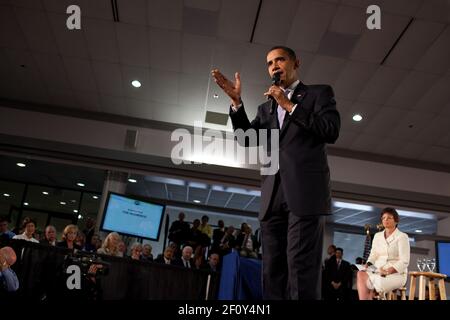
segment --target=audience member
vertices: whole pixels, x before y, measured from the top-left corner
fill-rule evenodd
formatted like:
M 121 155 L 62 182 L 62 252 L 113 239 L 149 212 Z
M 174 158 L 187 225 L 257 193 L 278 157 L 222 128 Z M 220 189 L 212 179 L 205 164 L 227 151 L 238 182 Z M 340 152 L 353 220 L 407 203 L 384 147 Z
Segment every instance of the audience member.
M 225 228 L 224 221 L 222 220 L 218 220 L 218 228 L 217 228 L 213 230 L 212 245 L 211 251 L 214 252 L 219 252 L 220 250 L 220 244 L 222 239 L 225 234 Z
M 244 223 L 242 226 L 241 231 L 236 240 L 236 248 L 239 252 L 241 256 L 246 257 L 256 258 L 258 257 L 257 252 L 259 245 L 257 242 L 256 237 L 252 234 L 252 230 L 250 226 L 248 224 Z
M 143 249 L 142 253 L 141 260 L 146 261 L 153 261 L 152 248 L 152 247 L 149 243 L 143 245 Z
M 219 254 L 216 253 L 212 253 L 209 257 L 207 266 L 208 271 L 213 272 L 211 273 L 219 272 L 219 268 L 220 258 Z
M 64 229 L 61 242 L 57 242 L 56 246 L 64 248 L 81 250 L 82 248 L 77 244 L 75 242 L 78 233 L 78 229 L 77 225 L 69 224 Z
M 348 300 L 350 292 L 352 276 L 351 268 L 349 262 L 343 259 L 343 248 L 336 248 L 335 255 L 335 259 L 329 259 L 326 264 L 325 268 L 326 278 L 328 282 L 326 284 L 326 290 L 328 290 L 328 294 L 326 297 L 330 300 Z
M 142 244 L 138 243 L 134 243 L 131 247 L 131 251 L 130 258 L 134 260 L 141 260 L 141 256 L 142 254 L 143 248 Z
M 188 223 L 184 221 L 185 217 L 185 213 L 184 212 L 180 212 L 178 216 L 178 220 L 173 222 L 170 227 L 169 232 L 168 239 L 173 242 L 180 246 L 184 245 L 189 239 L 190 232 L 190 228 Z
M 48 225 L 45 229 L 45 233 L 44 238 L 39 241 L 42 244 L 52 246 L 56 246 L 56 229 L 54 226 L 50 225 Z
M 35 221 L 30 218 L 27 219 L 24 219 L 24 223 L 23 228 L 24 232 L 21 234 L 14 236 L 13 239 L 24 240 L 36 243 L 40 243 L 33 237 L 36 229 L 36 225 Z
M 359 300 L 373 300 L 375 290 L 379 293 L 385 293 L 401 287 L 406 284 L 408 271 L 407 270 L 410 259 L 410 247 L 408 235 L 398 230 L 399 216 L 396 210 L 390 207 L 382 209 L 380 217 L 384 230 L 375 234 L 372 244 L 370 254 L 367 260 L 366 268 L 372 265 L 375 270 L 374 273 L 368 269 L 363 271 L 359 271 L 357 275 L 357 284 Z
M 174 265 L 182 266 L 186 268 L 194 268 L 194 262 L 192 258 L 193 248 L 189 246 L 185 246 L 182 251 L 182 255 L 180 259 L 176 259 L 174 262 Z
M 86 244 L 91 243 L 91 240 L 93 236 L 95 233 L 95 221 L 93 218 L 89 217 L 87 217 L 85 224 L 85 229 L 82 231 L 85 237 L 85 242 Z
M 158 256 L 155 260 L 156 263 L 167 264 L 173 264 L 173 248 L 169 246 L 167 247 L 166 247 L 163 254 L 158 255 Z
M 101 246 L 101 241 L 98 234 L 93 234 L 90 242 L 86 242 L 84 250 L 90 252 L 97 252 L 97 251 Z
M 210 243 L 212 238 L 213 230 L 212 232 L 212 227 L 208 224 L 209 218 L 207 215 L 203 215 L 201 219 L 201 223 L 198 229 L 199 229 L 199 231 L 206 235 L 208 237 L 209 241 L 208 246 Z
M 119 234 L 115 232 L 110 232 L 112 233 L 108 234 L 104 241 L 102 245 L 102 247 L 97 250 L 97 253 L 102 254 L 119 257 L 123 257 L 123 253 L 119 249 L 119 245 L 121 241 L 121 238 Z
M 13 238 L 16 234 L 9 230 L 8 226 L 9 222 L 9 219 L 5 216 L 0 216 L 0 241 L 3 240 L 9 240 Z

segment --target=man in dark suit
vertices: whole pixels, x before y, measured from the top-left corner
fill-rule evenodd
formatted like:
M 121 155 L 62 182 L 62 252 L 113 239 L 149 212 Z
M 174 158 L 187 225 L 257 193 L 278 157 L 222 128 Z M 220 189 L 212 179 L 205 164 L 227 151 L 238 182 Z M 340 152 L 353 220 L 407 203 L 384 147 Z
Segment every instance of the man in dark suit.
M 173 264 L 176 265 L 191 269 L 194 268 L 194 260 L 192 259 L 193 249 L 193 248 L 189 246 L 185 246 L 182 251 L 182 254 L 181 258 L 177 259 L 175 259 Z
M 277 72 L 280 76 L 280 85 L 272 85 L 264 95 L 273 97 L 274 103 L 270 100 L 260 105 L 255 118 L 251 123 L 246 114 L 241 97 L 241 83 L 239 73 L 235 73 L 235 83 L 227 79 L 216 69 L 212 70 L 212 75 L 215 81 L 232 100 L 230 115 L 234 128 L 243 130 L 280 129 L 279 140 L 279 171 L 275 174 L 262 177 L 260 216 L 263 248 L 263 283 L 264 299 L 320 299 L 321 256 L 322 252 L 325 216 L 331 213 L 330 174 L 327 161 L 326 143 L 335 143 L 339 135 L 340 121 L 332 88 L 327 85 L 316 85 L 306 86 L 298 80 L 297 70 L 300 64 L 293 49 L 281 46 L 271 48 L 267 55 L 267 66 L 269 75 L 273 78 Z
M 336 248 L 335 255 L 335 259 L 329 259 L 326 263 L 325 268 L 326 280 L 325 289 L 329 292 L 326 296 L 326 300 L 348 300 L 349 298 L 351 288 L 352 274 L 350 263 L 344 260 L 343 259 L 343 248 Z

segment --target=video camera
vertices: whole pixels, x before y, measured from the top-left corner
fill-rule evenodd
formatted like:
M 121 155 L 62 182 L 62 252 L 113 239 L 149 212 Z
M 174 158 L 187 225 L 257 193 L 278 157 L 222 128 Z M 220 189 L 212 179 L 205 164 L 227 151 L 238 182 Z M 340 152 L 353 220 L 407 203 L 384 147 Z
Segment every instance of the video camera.
M 109 271 L 110 264 L 104 261 L 99 257 L 95 254 L 89 252 L 79 251 L 75 251 L 65 256 L 64 265 L 66 270 L 69 265 L 75 265 L 79 266 L 83 276 L 94 276 L 107 275 Z M 95 272 L 91 271 L 94 269 Z M 95 266 L 95 268 L 90 267 Z

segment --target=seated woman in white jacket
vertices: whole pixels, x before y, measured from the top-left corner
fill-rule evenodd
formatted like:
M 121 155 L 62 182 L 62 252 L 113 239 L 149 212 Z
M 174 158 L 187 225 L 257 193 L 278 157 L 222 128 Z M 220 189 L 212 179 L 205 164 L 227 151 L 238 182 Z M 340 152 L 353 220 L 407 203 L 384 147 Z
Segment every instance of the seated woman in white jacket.
M 410 259 L 410 248 L 408 235 L 398 230 L 399 216 L 396 210 L 392 208 L 386 208 L 381 211 L 381 221 L 385 230 L 375 234 L 372 244 L 371 252 L 366 265 L 366 270 L 357 272 L 357 287 L 360 300 L 373 300 L 374 290 L 380 293 L 386 293 L 390 291 L 401 287 L 405 285 L 407 280 L 407 269 Z M 375 271 L 371 271 L 367 267 L 373 265 Z

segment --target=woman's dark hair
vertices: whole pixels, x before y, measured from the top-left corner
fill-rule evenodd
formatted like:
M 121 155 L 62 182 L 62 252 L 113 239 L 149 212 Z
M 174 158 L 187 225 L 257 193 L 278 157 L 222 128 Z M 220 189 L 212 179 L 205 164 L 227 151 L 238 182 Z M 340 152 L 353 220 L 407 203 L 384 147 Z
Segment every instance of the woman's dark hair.
M 36 221 L 30 218 L 26 219 L 24 219 L 23 223 L 22 228 L 26 228 L 26 227 L 29 223 L 33 223 L 36 228 Z
M 383 215 L 386 213 L 387 213 L 393 216 L 394 220 L 398 225 L 399 221 L 399 217 L 398 213 L 395 209 L 390 207 L 387 207 L 382 210 L 380 215 L 380 219 L 382 219 Z

